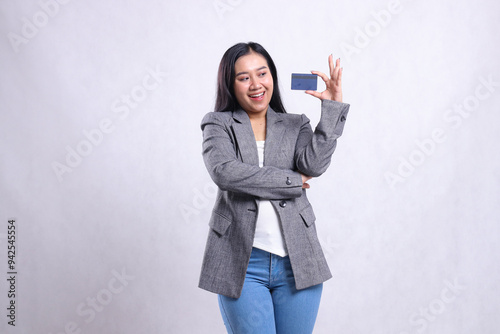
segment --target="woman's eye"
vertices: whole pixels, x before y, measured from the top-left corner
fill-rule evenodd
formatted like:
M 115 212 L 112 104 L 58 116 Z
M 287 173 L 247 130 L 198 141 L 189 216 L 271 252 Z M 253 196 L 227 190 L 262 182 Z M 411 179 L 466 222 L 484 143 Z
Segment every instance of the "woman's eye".
M 241 77 L 240 76 L 239 81 L 244 81 L 248 80 L 248 77 Z
M 267 74 L 267 72 L 263 72 L 258 75 L 263 76 Z

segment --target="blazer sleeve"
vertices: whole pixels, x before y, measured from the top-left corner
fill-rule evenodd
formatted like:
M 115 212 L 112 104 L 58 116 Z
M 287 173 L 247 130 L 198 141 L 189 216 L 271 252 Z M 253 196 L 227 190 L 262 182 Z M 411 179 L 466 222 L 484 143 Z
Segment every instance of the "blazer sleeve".
M 320 120 L 314 132 L 313 133 L 308 117 L 302 114 L 303 120 L 302 125 L 299 133 L 296 145 L 294 159 L 298 170 L 304 174 L 314 177 L 318 177 L 326 171 L 331 162 L 331 158 L 336 148 L 337 139 L 342 135 L 343 129 L 350 105 L 344 103 L 328 100 L 321 100 L 321 115 Z
M 236 149 L 231 135 L 229 125 L 224 122 L 222 112 L 211 112 L 206 115 L 202 121 L 201 127 L 203 132 L 203 139 L 202 152 L 205 165 L 214 183 L 222 190 L 229 191 L 251 195 L 264 199 L 283 199 L 296 198 L 302 196 L 302 179 L 300 174 L 296 171 L 284 169 L 280 169 L 272 166 L 265 166 L 261 167 L 243 162 L 237 158 Z

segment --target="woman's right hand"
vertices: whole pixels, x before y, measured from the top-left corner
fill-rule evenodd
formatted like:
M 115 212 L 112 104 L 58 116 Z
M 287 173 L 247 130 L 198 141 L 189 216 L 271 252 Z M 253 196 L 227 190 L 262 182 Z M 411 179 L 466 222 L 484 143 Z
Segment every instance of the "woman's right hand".
M 306 182 L 309 180 L 313 178 L 310 176 L 305 175 L 301 173 L 302 181 L 303 183 L 302 188 L 305 189 L 309 189 L 310 187 L 310 185 Z

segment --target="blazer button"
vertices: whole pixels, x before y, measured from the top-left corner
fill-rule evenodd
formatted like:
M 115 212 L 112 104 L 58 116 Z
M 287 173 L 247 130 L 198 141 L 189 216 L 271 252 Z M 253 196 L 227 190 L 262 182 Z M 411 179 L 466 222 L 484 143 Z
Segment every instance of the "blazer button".
M 344 122 L 346 119 L 347 118 L 343 115 L 340 120 L 342 122 Z
M 287 204 L 286 201 L 282 200 L 284 201 L 280 201 L 279 204 L 280 207 L 285 208 Z
M 288 176 L 286 182 L 287 185 L 291 185 L 292 183 L 292 182 Z

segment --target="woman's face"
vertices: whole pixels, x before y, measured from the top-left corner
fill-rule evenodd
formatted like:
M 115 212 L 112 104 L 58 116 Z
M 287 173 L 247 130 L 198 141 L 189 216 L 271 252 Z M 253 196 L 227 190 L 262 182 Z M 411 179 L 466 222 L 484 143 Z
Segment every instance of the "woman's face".
M 265 58 L 261 55 L 252 51 L 251 53 L 238 58 L 235 64 L 235 72 L 234 93 L 239 104 L 249 115 L 254 114 L 266 113 L 273 94 L 273 78 Z

